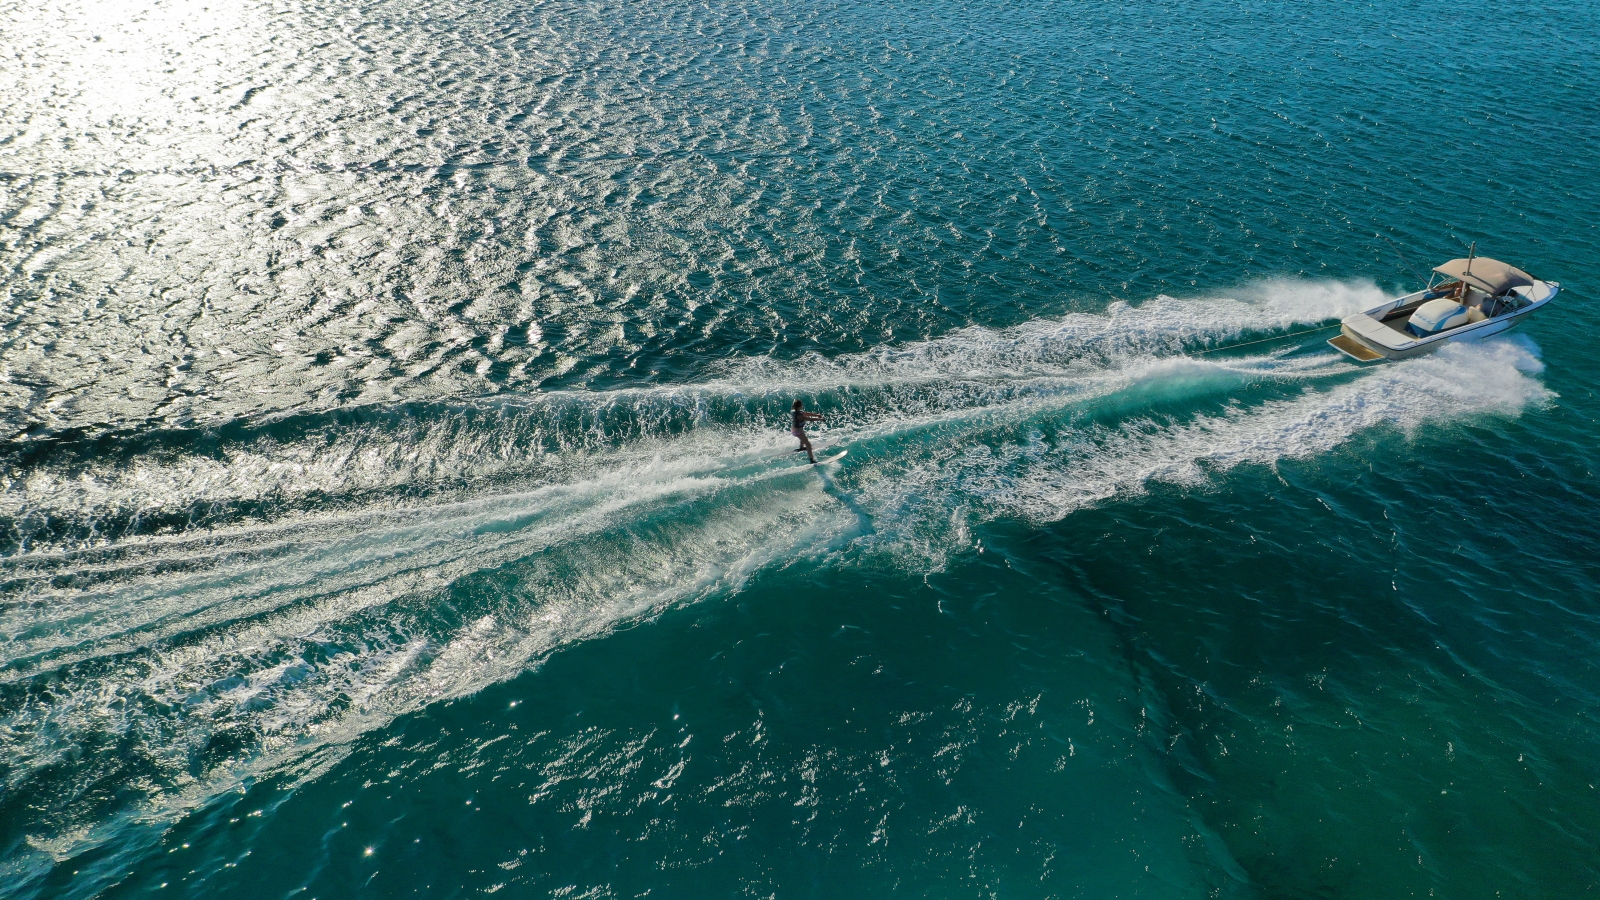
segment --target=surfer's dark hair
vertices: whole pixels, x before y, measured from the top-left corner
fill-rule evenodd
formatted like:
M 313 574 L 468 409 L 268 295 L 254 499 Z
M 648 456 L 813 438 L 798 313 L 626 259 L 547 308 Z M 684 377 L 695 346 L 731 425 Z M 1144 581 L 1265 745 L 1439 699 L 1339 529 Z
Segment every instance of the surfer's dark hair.
M 801 399 L 796 399 L 793 404 L 793 409 L 799 409 L 803 408 L 803 403 Z

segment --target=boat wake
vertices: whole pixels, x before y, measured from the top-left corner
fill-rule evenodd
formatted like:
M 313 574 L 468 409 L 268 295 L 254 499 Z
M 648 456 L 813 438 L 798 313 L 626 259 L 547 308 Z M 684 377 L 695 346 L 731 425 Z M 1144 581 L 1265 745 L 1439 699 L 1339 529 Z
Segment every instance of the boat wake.
M 1367 428 L 1403 430 L 1476 415 L 1513 415 L 1548 398 L 1535 345 L 1520 338 L 1449 347 L 1432 357 L 1360 371 L 1327 350 L 1286 348 L 1247 356 L 1195 356 L 1194 351 L 1321 322 L 1371 302 L 1372 287 L 1275 282 L 1242 299 L 1151 302 L 998 330 L 970 328 L 933 341 L 835 358 L 738 361 L 703 384 L 538 395 L 471 406 L 364 410 L 244 425 L 226 432 L 129 439 L 116 454 L 35 453 L 12 464 L 0 501 L 10 552 L 0 560 L 0 735 L 7 795 L 0 840 L 34 848 L 11 862 L 18 878 L 92 847 L 145 842 L 175 815 L 265 773 L 291 780 L 320 771 L 355 738 L 407 713 L 526 671 L 555 649 L 702 597 L 735 590 L 750 573 L 767 567 L 862 560 L 930 569 L 971 545 L 974 527 L 1001 518 L 1042 522 L 1164 482 L 1201 487 L 1233 467 L 1327 453 Z M 849 461 L 832 476 L 798 464 L 781 427 L 794 395 L 828 414 L 827 443 L 849 445 Z

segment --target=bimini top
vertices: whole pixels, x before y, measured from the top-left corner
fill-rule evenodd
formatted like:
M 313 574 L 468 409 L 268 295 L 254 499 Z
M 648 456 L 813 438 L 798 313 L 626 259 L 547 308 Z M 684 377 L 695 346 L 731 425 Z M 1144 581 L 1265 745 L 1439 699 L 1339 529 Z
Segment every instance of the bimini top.
M 1471 259 L 1455 259 L 1436 267 L 1434 271 L 1448 277 L 1461 280 L 1492 295 L 1496 295 L 1516 287 L 1530 286 L 1535 282 L 1531 276 L 1511 265 L 1486 257 L 1478 257 Z

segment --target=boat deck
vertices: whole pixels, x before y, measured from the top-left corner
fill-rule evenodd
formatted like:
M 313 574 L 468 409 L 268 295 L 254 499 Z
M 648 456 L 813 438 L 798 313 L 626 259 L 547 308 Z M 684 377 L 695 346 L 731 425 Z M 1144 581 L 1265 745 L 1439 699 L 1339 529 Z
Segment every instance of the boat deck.
M 1381 355 L 1346 335 L 1342 334 L 1328 340 L 1327 343 L 1331 345 L 1346 355 L 1359 362 L 1371 362 L 1383 359 Z

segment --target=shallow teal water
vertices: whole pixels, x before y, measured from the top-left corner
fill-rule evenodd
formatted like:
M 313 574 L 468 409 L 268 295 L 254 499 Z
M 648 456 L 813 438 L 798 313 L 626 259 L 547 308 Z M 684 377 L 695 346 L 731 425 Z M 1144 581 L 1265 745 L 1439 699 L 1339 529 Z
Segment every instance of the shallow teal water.
M 1076 4 L 825 3 L 127 4 L 69 0 L 4 6 L 0 74 L 0 454 L 0 896 L 431 896 L 1580 897 L 1600 889 L 1599 365 L 1583 332 L 1599 272 L 1598 23 L 1590 4 Z M 1396 291 L 1470 244 L 1566 286 L 1560 300 L 1513 335 L 1403 363 L 1357 370 L 1305 332 Z M 793 462 L 783 412 L 797 395 L 829 417 L 820 439 L 850 455 L 820 472 Z

